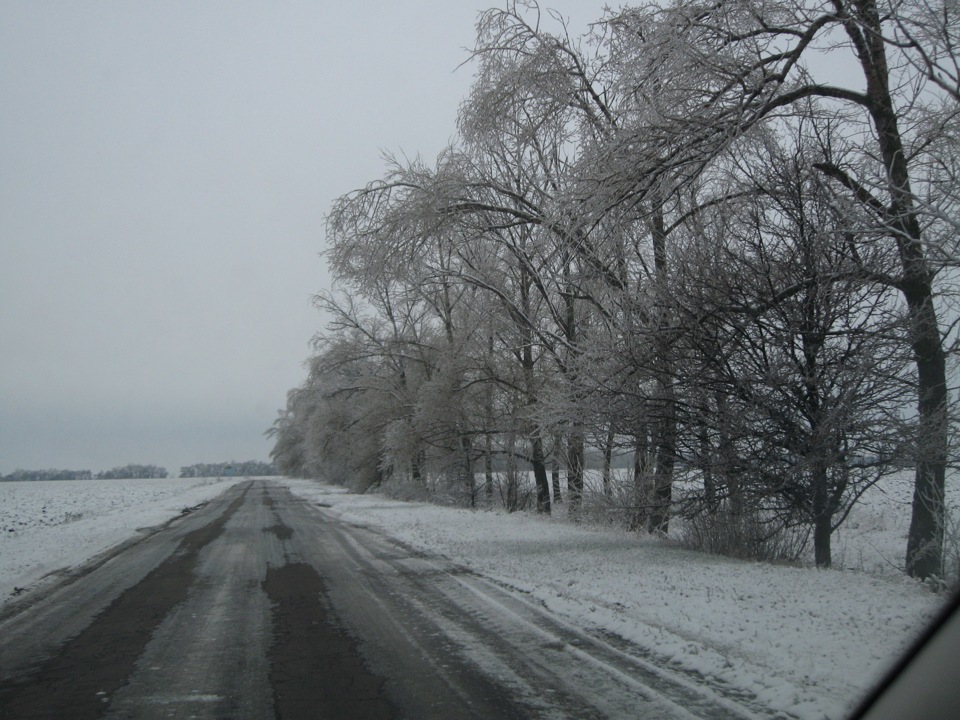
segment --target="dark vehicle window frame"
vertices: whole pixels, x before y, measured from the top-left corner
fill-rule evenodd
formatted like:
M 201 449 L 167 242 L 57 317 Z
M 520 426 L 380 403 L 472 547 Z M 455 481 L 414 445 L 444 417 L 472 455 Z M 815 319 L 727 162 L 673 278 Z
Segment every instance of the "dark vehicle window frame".
M 883 679 L 859 705 L 850 720 L 900 720 L 911 717 L 932 720 L 960 717 L 960 664 L 957 650 L 960 646 L 960 591 L 955 591 L 952 597 L 941 610 L 937 617 L 914 642 Z

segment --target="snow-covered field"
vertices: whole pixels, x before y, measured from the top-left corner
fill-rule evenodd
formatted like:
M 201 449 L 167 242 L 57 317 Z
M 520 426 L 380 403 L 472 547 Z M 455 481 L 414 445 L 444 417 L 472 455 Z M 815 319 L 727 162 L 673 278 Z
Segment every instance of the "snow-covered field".
M 415 547 L 440 554 L 529 594 L 551 609 L 589 627 L 629 639 L 663 660 L 755 693 L 766 705 L 802 718 L 842 717 L 946 599 L 896 571 L 889 563 L 901 560 L 899 546 L 907 528 L 895 503 L 902 502 L 901 492 L 876 495 L 852 519 L 851 530 L 837 540 L 848 569 L 819 571 L 812 568 L 739 561 L 682 550 L 671 543 L 607 527 L 576 526 L 562 519 L 494 511 L 473 511 L 394 501 L 373 495 L 359 496 L 310 481 L 284 480 L 296 494 L 326 506 L 343 520 L 376 528 Z
M 296 494 L 322 505 L 342 520 L 368 526 L 420 549 L 440 554 L 523 592 L 579 624 L 629 639 L 661 660 L 754 693 L 768 706 L 801 718 L 841 717 L 945 599 L 899 573 L 907 526 L 908 481 L 866 498 L 835 539 L 835 555 L 847 569 L 820 571 L 810 568 L 739 561 L 686 551 L 674 544 L 613 528 L 573 524 L 560 517 L 467 510 L 391 500 L 375 495 L 355 495 L 314 481 L 283 480 Z M 0 601 L 13 600 L 16 587 L 31 587 L 85 561 L 219 494 L 238 479 L 168 479 L 0 483 Z
M 201 478 L 196 479 L 95 480 L 15 482 L 0 482 L 0 606 L 19 594 L 18 588 L 31 588 L 45 578 L 75 566 L 137 535 L 138 531 L 159 525 L 181 514 L 182 509 L 193 507 L 221 493 L 238 479 Z

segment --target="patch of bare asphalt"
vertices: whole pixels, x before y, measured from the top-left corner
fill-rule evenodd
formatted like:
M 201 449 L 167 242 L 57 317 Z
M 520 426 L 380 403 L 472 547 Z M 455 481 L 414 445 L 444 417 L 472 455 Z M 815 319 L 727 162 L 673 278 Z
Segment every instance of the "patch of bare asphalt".
M 262 532 L 274 534 L 280 541 L 289 540 L 294 534 L 292 529 L 278 521 L 277 524 L 264 528 Z
M 123 592 L 82 631 L 63 645 L 56 655 L 25 676 L 12 681 L 0 675 L 0 719 L 67 718 L 74 720 L 91 720 L 102 716 L 108 708 L 110 696 L 126 682 L 155 629 L 176 605 L 185 600 L 194 578 L 194 570 L 200 550 L 219 536 L 230 518 L 244 502 L 249 485 L 220 516 L 205 526 L 184 536 L 174 554 L 157 566 L 136 585 Z
M 281 720 L 304 720 L 316 718 L 338 718 L 344 720 L 390 720 L 401 715 L 384 694 L 384 680 L 369 670 L 352 638 L 333 623 L 325 600 L 326 592 L 323 580 L 311 566 L 303 563 L 291 563 L 278 568 L 269 568 L 262 587 L 273 603 L 273 640 L 269 653 L 269 679 L 273 688 L 277 717 Z
M 272 510 L 276 509 L 275 508 L 275 502 L 273 498 L 269 493 L 265 486 L 261 493 L 261 499 L 264 506 Z

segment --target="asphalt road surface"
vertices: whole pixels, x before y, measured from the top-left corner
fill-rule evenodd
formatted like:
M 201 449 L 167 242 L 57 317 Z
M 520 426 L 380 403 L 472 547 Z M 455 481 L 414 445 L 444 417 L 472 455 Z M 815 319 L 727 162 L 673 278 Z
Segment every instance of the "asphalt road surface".
M 594 636 L 561 620 L 521 593 L 464 570 L 444 558 L 424 555 L 370 530 L 343 523 L 276 484 L 258 480 L 237 484 L 217 499 L 95 563 L 46 594 L 0 616 L 0 718 L 101 718 L 332 719 L 585 718 L 744 718 L 772 716 L 750 698 L 665 666 L 619 639 Z

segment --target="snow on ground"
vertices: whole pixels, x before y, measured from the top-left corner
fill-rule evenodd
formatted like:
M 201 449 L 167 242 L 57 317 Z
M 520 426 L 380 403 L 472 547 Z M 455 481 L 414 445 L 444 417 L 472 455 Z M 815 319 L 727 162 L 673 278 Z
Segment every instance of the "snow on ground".
M 196 506 L 219 494 L 239 479 L 194 478 L 188 479 L 36 481 L 28 482 L 0 482 L 0 606 L 16 596 L 18 588 L 31 588 L 46 577 L 52 577 L 60 571 L 74 567 L 137 535 L 138 531 L 160 525 L 181 514 L 182 509 Z
M 902 574 L 911 513 L 913 490 L 913 472 L 904 472 L 883 480 L 882 484 L 870 489 L 854 507 L 849 517 L 833 535 L 833 562 L 843 567 L 867 571 L 872 574 Z M 956 475 L 948 476 L 946 488 L 945 564 L 948 575 L 955 579 L 960 577 L 960 481 Z
M 328 506 L 342 520 L 375 528 L 417 548 L 445 556 L 477 572 L 528 593 L 550 609 L 588 627 L 622 636 L 653 653 L 663 661 L 752 692 L 769 707 L 803 718 L 843 717 L 945 600 L 891 568 L 893 545 L 906 535 L 898 513 L 874 497 L 853 520 L 875 530 L 874 534 L 853 528 L 840 539 L 847 567 L 861 566 L 867 570 L 829 570 L 733 560 L 684 550 L 672 543 L 608 527 L 577 526 L 561 518 L 487 510 L 475 511 L 395 501 L 374 495 L 354 495 L 310 480 L 284 480 L 297 495 Z

